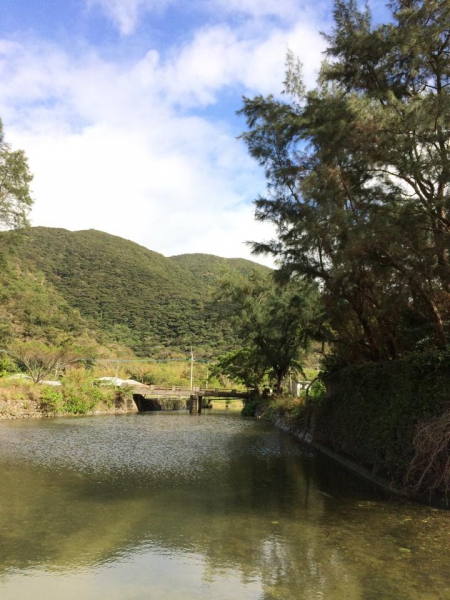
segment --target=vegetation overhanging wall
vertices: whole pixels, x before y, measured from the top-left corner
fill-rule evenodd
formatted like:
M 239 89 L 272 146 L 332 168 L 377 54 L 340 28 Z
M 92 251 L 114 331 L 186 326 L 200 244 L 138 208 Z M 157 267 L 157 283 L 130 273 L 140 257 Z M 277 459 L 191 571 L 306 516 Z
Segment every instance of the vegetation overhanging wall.
M 328 392 L 323 399 L 306 408 L 305 417 L 309 421 L 314 441 L 356 461 L 373 472 L 386 477 L 399 487 L 412 490 L 415 494 L 431 492 L 448 494 L 450 481 L 448 469 L 450 422 L 447 413 L 450 407 L 450 353 L 431 352 L 412 356 L 403 360 L 352 367 L 324 377 Z

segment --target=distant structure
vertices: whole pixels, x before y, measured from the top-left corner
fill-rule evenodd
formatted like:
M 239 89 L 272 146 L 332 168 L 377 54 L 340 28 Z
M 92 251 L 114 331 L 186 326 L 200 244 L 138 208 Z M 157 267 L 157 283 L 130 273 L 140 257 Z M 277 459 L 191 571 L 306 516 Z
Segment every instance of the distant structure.
M 287 389 L 289 389 L 289 393 L 296 396 L 300 396 L 302 392 L 306 390 L 310 384 L 312 382 L 304 380 L 300 381 L 296 381 L 292 380 L 291 382 L 286 385 Z

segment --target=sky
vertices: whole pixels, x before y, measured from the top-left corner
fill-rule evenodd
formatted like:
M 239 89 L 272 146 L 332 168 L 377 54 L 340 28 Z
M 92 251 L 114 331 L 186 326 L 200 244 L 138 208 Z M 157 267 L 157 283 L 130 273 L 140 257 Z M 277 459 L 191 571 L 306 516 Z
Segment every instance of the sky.
M 71 230 L 96 229 L 123 237 L 168 256 L 196 251 L 228 257 L 252 258 L 246 242 L 268 240 L 275 234 L 269 224 L 255 222 L 252 201 L 265 191 L 264 174 L 237 137 L 245 130 L 245 120 L 235 114 L 242 106 L 242 97 L 281 93 L 286 53 L 289 48 L 302 60 L 306 85 L 313 88 L 326 44 L 319 31 L 331 31 L 332 1 L 321 0 L 0 0 L 0 112 L 7 142 L 25 151 L 34 179 L 31 185 L 35 202 L 31 215 L 32 225 L 67 228 Z M 372 0 L 375 16 L 383 13 L 384 2 Z M 271 265 L 270 258 L 253 258 Z

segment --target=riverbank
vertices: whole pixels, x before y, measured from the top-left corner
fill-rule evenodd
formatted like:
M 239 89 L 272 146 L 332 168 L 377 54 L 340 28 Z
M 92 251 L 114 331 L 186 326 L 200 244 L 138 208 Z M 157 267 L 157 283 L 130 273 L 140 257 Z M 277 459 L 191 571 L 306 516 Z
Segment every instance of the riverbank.
M 442 353 L 429 353 L 387 363 L 367 364 L 345 369 L 322 378 L 327 388 L 307 399 L 288 397 L 261 401 L 257 411 L 276 425 L 334 458 L 352 470 L 393 492 L 447 508 L 450 494 L 450 356 Z
M 41 385 L 20 381 L 1 381 L 0 386 L 0 420 L 33 419 L 61 416 L 107 414 L 120 414 L 138 411 L 132 396 L 125 391 L 108 388 L 98 388 L 86 383 L 76 384 L 72 382 L 58 387 Z
M 413 500 L 419 503 L 442 509 L 449 510 L 450 506 L 448 498 L 442 495 L 434 494 L 430 496 L 426 494 L 412 494 L 410 489 L 400 488 L 393 482 L 372 472 L 350 459 L 313 440 L 311 432 L 298 423 L 284 416 L 278 415 L 269 419 L 265 418 L 277 428 L 290 434 L 300 442 L 311 448 L 342 466 L 347 470 L 370 483 L 383 490 L 388 494 L 409 500 Z M 261 418 L 265 417 L 262 413 Z
M 54 417 L 61 417 L 73 415 L 86 415 L 136 413 L 140 410 L 147 411 L 166 411 L 181 410 L 186 408 L 187 398 L 173 397 L 168 396 L 146 400 L 146 408 L 139 408 L 132 394 L 126 387 L 121 389 L 113 386 L 93 386 L 91 381 L 65 384 L 58 386 L 35 384 L 29 381 L 19 380 L 0 380 L 0 421 L 6 420 Z M 214 406 L 220 409 L 226 409 L 232 411 L 241 411 L 243 406 L 242 400 L 219 399 L 215 399 Z

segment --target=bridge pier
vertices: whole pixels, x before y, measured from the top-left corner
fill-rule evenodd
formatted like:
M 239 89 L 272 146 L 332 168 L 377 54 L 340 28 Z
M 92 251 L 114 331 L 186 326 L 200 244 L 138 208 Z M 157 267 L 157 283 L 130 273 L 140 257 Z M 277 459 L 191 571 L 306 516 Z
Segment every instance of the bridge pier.
M 191 395 L 190 397 L 189 406 L 189 410 L 190 414 L 201 414 L 202 410 L 202 405 L 203 397 L 201 396 L 195 395 Z
M 198 396 L 194 395 L 191 395 L 190 398 L 189 406 L 189 410 L 190 414 L 196 414 L 198 411 Z

